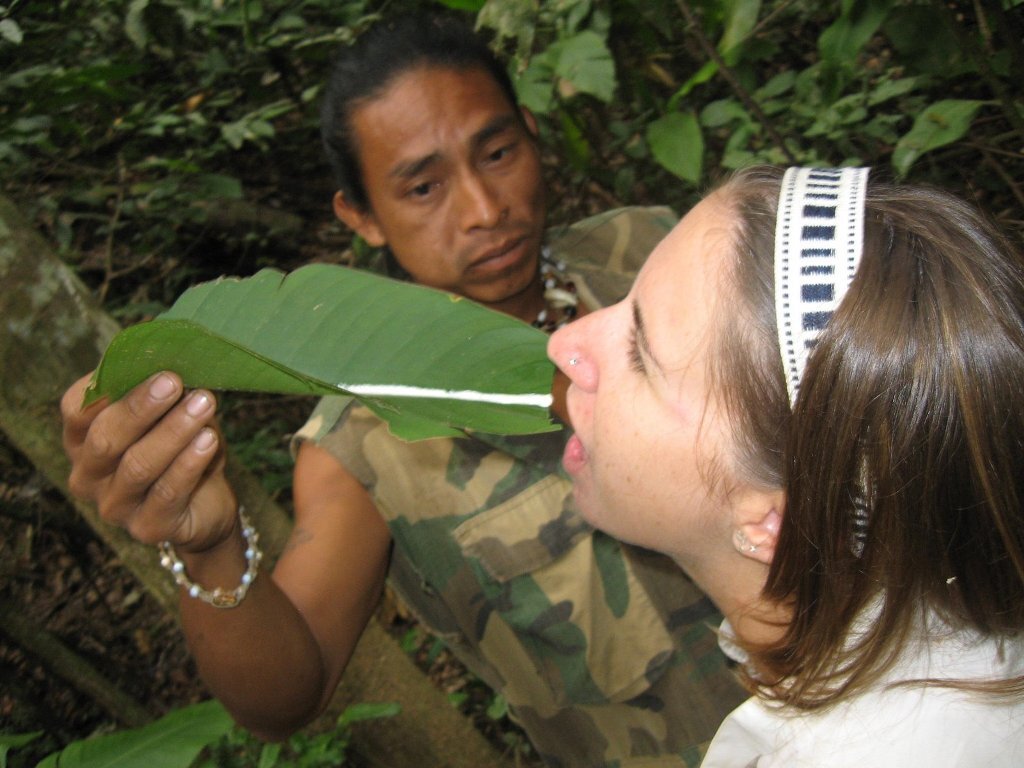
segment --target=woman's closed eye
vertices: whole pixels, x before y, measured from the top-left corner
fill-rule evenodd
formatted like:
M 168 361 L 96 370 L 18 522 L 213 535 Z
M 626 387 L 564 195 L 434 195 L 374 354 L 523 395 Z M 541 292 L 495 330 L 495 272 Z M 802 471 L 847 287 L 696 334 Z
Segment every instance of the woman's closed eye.
M 647 371 L 640 348 L 636 326 L 635 325 L 630 328 L 628 351 L 628 356 L 631 370 L 638 374 L 645 375 Z

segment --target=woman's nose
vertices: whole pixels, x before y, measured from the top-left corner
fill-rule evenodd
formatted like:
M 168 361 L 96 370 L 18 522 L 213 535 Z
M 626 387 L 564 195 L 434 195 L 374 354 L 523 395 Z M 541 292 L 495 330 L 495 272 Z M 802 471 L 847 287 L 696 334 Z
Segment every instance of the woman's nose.
M 593 390 L 597 383 L 597 369 L 596 360 L 590 351 L 593 347 L 589 343 L 590 336 L 599 324 L 600 311 L 590 313 L 572 322 L 558 330 L 550 337 L 547 347 L 548 357 L 568 378 L 572 384 L 585 390 Z

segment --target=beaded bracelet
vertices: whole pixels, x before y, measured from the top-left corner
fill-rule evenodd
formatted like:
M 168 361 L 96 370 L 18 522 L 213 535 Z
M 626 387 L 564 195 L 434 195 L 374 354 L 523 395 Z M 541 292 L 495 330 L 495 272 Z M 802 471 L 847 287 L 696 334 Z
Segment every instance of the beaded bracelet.
M 238 512 L 246 545 L 245 555 L 247 566 L 240 583 L 235 589 L 228 591 L 218 587 L 211 591 L 205 590 L 188 578 L 184 564 L 174 550 L 170 542 L 161 542 L 158 546 L 161 555 L 160 562 L 163 567 L 171 572 L 177 585 L 185 589 L 189 595 L 218 608 L 234 608 L 243 600 L 256 577 L 262 553 L 258 547 L 259 534 L 251 524 L 241 505 Z

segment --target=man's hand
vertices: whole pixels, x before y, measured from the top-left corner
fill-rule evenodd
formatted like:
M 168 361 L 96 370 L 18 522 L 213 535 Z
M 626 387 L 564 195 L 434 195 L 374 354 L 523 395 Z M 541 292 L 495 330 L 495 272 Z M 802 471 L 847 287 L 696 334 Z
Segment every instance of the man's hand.
M 62 398 L 61 409 L 64 423 L 63 444 L 72 464 L 69 485 L 75 495 L 95 502 L 103 519 L 126 529 L 136 539 L 147 544 L 168 540 L 181 552 L 202 552 L 224 541 L 237 525 L 236 500 L 224 474 L 224 454 L 215 419 L 216 403 L 212 393 L 200 389 L 185 394 L 181 380 L 175 373 L 158 373 L 113 404 L 101 401 L 82 409 L 83 395 L 90 377 L 84 377 L 71 386 Z

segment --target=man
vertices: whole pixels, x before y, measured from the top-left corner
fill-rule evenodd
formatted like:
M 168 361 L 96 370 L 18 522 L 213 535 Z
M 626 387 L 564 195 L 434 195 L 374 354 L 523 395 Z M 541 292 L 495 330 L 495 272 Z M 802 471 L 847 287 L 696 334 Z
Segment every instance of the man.
M 178 576 L 197 596 L 235 605 L 224 611 L 182 592 L 182 622 L 203 679 L 239 722 L 264 737 L 282 738 L 311 720 L 328 701 L 379 598 L 386 574 L 420 619 L 441 636 L 474 672 L 504 695 L 536 748 L 552 766 L 683 765 L 744 695 L 717 657 L 710 604 L 668 559 L 594 533 L 574 512 L 568 481 L 558 473 L 564 433 L 512 439 L 486 435 L 409 444 L 397 440 L 365 409 L 338 398 L 325 399 L 298 436 L 294 482 L 295 528 L 274 573 L 246 581 L 256 567 L 223 466 L 211 392 L 183 393 L 179 377 L 160 373 L 115 404 L 79 411 L 84 380 L 69 389 L 63 405 L 74 492 L 96 500 L 103 515 L 146 543 L 170 542 L 179 559 Z M 585 254 L 570 275 L 541 262 L 545 204 L 533 116 L 518 107 L 507 75 L 483 43 L 458 24 L 415 19 L 372 29 L 335 64 L 324 105 L 323 136 L 339 184 L 333 207 L 338 216 L 372 245 L 386 247 L 390 264 L 416 282 L 452 291 L 546 329 L 623 295 L 638 264 L 671 223 L 619 213 L 572 228 L 549 244 L 556 255 Z M 620 245 L 593 247 L 611 231 Z M 616 260 L 627 274 L 615 275 L 602 267 Z M 648 232 L 636 247 L 636 226 Z

